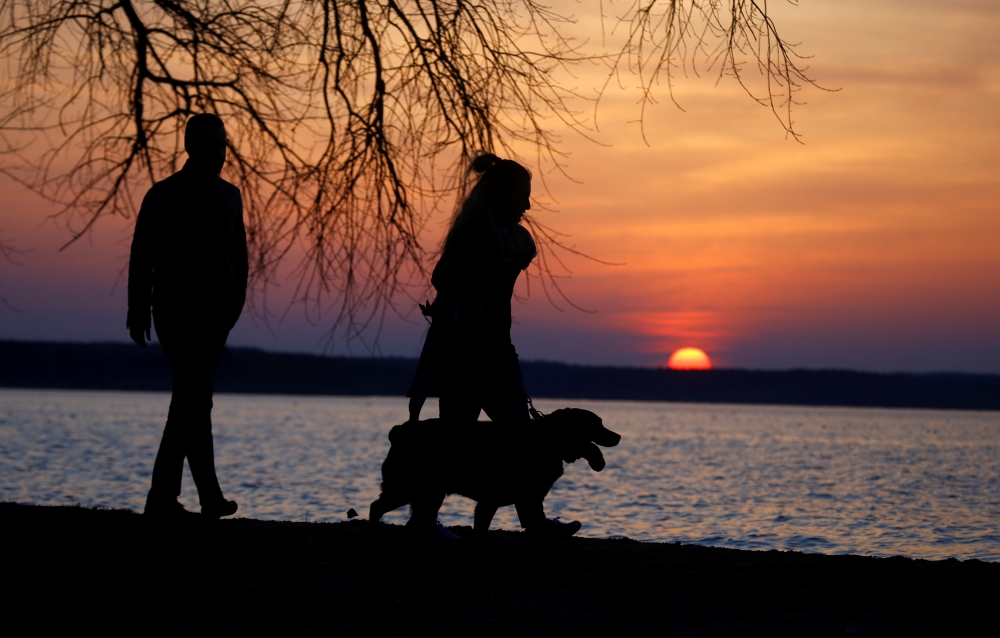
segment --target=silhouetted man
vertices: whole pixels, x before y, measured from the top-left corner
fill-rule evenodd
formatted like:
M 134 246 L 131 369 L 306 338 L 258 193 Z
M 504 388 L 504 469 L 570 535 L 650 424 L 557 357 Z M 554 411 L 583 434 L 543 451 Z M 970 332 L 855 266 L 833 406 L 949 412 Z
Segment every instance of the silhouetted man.
M 185 149 L 190 157 L 180 171 L 155 185 L 146 193 L 136 222 L 129 266 L 127 327 L 133 340 L 143 348 L 150 337 L 151 313 L 158 338 L 173 373 L 173 390 L 166 425 L 156 458 L 144 513 L 165 518 L 188 514 L 177 499 L 181 491 L 181 480 L 185 456 L 198 491 L 202 515 L 214 518 L 235 514 L 238 503 L 224 499 L 215 471 L 211 416 L 214 374 L 228 334 L 240 316 L 245 301 L 248 272 L 248 259 L 240 190 L 218 176 L 225 162 L 227 138 L 223 123 L 216 115 L 198 114 L 188 120 L 185 132 Z

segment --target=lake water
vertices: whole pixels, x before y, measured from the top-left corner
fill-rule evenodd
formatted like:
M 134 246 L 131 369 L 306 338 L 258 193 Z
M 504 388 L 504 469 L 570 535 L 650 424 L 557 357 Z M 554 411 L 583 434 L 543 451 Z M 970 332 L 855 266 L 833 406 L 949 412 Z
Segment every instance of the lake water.
M 584 521 L 580 535 L 592 537 L 627 536 L 638 540 L 692 543 L 740 548 L 940 558 L 1000 560 L 1000 413 L 980 412 L 577 401 L 536 401 L 543 412 L 570 405 L 594 410 L 623 438 L 620 446 L 606 450 L 607 470 L 595 474 L 582 460 L 569 467 L 546 500 L 547 515 Z M 300 397 L 253 395 L 216 395 L 214 417 L 218 470 L 226 495 L 240 502 L 240 516 L 274 520 L 339 521 L 351 507 L 366 517 L 368 504 L 377 496 L 389 427 L 406 419 L 405 398 Z M 141 511 L 169 399 L 166 393 L 86 392 L 0 389 L 0 499 L 24 503 L 104 506 Z M 473 503 L 455 495 L 446 501 L 440 517 L 444 524 L 471 524 Z M 515 513 L 511 506 L 499 511 L 493 527 L 519 529 Z M 186 472 L 182 502 L 197 510 L 194 486 Z M 387 515 L 387 522 L 402 523 L 407 517 L 406 509 Z

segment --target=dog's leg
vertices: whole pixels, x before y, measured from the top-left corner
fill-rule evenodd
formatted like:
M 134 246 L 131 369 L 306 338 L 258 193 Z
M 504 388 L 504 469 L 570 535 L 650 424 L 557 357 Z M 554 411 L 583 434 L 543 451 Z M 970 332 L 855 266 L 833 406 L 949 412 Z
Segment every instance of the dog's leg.
M 372 502 L 369 511 L 369 516 L 368 523 L 373 530 L 382 517 L 387 511 L 384 506 L 383 498 L 380 496 L 377 500 Z
M 408 501 L 400 497 L 390 498 L 383 493 L 377 500 L 370 504 L 369 523 L 372 527 L 379 522 L 383 515 L 407 504 Z
M 477 537 L 485 537 L 489 530 L 490 524 L 496 513 L 498 507 L 497 505 L 481 502 L 477 502 L 475 509 L 473 533 Z
M 438 494 L 422 495 L 412 500 L 411 505 L 411 517 L 407 524 L 408 527 L 420 528 L 435 528 L 438 513 L 445 497 L 443 493 Z

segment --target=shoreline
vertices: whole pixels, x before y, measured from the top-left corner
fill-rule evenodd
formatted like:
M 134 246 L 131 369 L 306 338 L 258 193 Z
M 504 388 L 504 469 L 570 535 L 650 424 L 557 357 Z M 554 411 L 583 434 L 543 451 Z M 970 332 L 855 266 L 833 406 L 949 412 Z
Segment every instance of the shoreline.
M 941 561 L 733 549 L 615 539 L 576 538 L 550 543 L 531 543 L 519 532 L 491 531 L 485 542 L 431 544 L 412 541 L 401 526 L 381 525 L 375 537 L 367 533 L 366 522 L 300 523 L 239 519 L 160 526 L 130 511 L 0 503 L 0 514 L 8 549 L 4 573 L 13 590 L 6 605 L 19 616 L 38 618 L 39 626 L 77 632 L 96 628 L 110 633 L 173 634 L 195 627 L 237 633 L 332 633 L 362 636 L 469 635 L 875 635 L 979 635 L 995 622 L 992 610 L 1000 590 L 1000 563 L 949 559 Z

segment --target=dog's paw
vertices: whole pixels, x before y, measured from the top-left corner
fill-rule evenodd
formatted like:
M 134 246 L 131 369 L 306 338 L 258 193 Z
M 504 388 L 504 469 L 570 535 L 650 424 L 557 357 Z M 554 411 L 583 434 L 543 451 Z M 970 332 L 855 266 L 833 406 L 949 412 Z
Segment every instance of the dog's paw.
M 453 533 L 446 527 L 439 522 L 432 526 L 425 526 L 413 527 L 407 526 L 408 530 L 414 538 L 431 542 L 443 542 L 448 543 L 462 541 L 464 538 Z
M 529 538 L 538 539 L 560 539 L 572 537 L 581 529 L 582 525 L 579 521 L 572 521 L 568 523 L 564 523 L 557 518 L 552 519 L 545 519 L 544 522 L 532 526 L 525 530 Z

